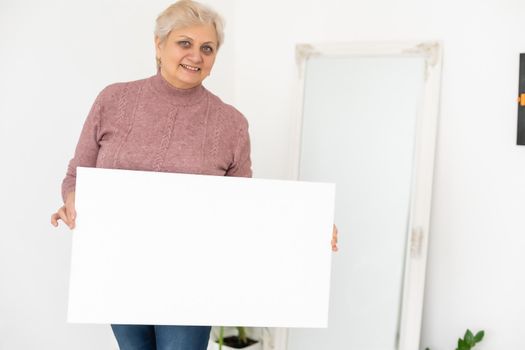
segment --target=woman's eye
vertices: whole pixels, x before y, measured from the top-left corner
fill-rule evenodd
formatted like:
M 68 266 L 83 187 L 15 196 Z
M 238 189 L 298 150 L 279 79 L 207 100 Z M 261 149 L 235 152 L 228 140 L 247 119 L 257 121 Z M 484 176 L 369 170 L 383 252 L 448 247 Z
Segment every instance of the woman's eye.
M 183 47 L 184 48 L 190 47 L 191 45 L 192 44 L 188 41 L 185 40 L 181 41 L 178 42 L 179 46 Z
M 203 46 L 202 49 L 203 53 L 208 54 L 214 53 L 213 52 L 213 48 L 209 46 Z

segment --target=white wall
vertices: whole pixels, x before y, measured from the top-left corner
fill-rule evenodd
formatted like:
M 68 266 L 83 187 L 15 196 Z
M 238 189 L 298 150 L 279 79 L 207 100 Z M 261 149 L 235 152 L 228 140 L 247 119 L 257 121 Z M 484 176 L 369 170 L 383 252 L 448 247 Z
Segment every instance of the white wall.
M 525 265 L 525 229 L 523 221 L 525 190 L 525 147 L 516 146 L 516 101 L 518 82 L 518 53 L 525 50 L 524 2 L 517 0 L 454 1 L 450 0 L 391 0 L 257 1 L 238 1 L 236 41 L 236 105 L 251 119 L 256 175 L 266 177 L 287 177 L 288 151 L 288 132 L 291 127 L 294 97 L 294 45 L 298 42 L 385 40 L 443 40 L 445 50 L 443 72 L 441 120 L 438 138 L 426 299 L 423 322 L 422 347 L 429 346 L 434 350 L 455 348 L 457 339 L 468 328 L 486 330 L 486 337 L 479 349 L 516 349 L 522 347 L 521 337 L 525 330 L 525 275 L 522 270 Z
M 422 344 L 436 350 L 454 348 L 455 339 L 468 327 L 486 330 L 487 336 L 480 349 L 517 349 L 523 344 L 519 338 L 525 329 L 525 277 L 521 267 L 525 265 L 525 237 L 520 215 L 525 206 L 518 201 L 525 197 L 522 178 L 525 174 L 525 147 L 515 146 L 518 53 L 525 50 L 524 3 L 520 0 L 453 1 L 449 0 L 316 0 L 210 1 L 228 19 L 230 31 L 208 86 L 228 102 L 233 102 L 248 118 L 251 124 L 255 175 L 259 177 L 287 178 L 290 164 L 289 136 L 293 118 L 295 79 L 294 45 L 299 42 L 374 40 L 443 40 L 445 49 L 442 106 L 437 156 L 428 277 Z M 2 164 L 0 187 L 0 215 L 3 225 L 0 231 L 0 349 L 109 349 L 113 341 L 107 327 L 65 325 L 69 263 L 70 233 L 64 229 L 53 229 L 48 223 L 50 214 L 59 204 L 59 186 L 86 114 L 97 92 L 108 83 L 145 77 L 154 73 L 151 33 L 155 16 L 170 2 L 157 1 L 69 2 L 64 0 L 36 1 L 3 0 L 0 7 L 0 157 Z

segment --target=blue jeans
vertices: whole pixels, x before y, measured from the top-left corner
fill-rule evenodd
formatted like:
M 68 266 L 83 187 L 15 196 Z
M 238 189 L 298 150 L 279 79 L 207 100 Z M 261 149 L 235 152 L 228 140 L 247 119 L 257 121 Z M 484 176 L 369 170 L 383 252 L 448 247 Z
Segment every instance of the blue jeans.
M 206 350 L 211 330 L 211 326 L 164 326 L 142 325 L 117 325 L 113 324 L 111 327 L 121 350 Z

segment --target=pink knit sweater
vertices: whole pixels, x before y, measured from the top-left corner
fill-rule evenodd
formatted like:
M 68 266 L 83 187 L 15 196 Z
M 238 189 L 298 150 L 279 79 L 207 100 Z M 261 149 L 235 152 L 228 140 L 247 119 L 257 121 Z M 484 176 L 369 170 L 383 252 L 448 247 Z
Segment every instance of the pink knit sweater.
M 84 124 L 73 159 L 69 163 L 66 176 L 62 184 L 62 196 L 65 201 L 67 193 L 75 190 L 76 166 L 214 175 L 251 177 L 250 145 L 247 121 L 242 114 L 233 107 L 224 103 L 201 85 L 187 90 L 178 89 L 169 84 L 158 72 L 156 76 L 132 82 L 114 84 L 107 87 L 98 95 Z

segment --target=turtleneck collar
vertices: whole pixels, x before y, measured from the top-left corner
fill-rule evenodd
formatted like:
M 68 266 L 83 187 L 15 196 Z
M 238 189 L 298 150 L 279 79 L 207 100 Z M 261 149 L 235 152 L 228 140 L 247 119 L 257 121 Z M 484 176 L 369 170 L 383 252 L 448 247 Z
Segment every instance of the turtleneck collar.
M 202 102 L 206 94 L 206 90 L 201 84 L 195 87 L 187 89 L 183 89 L 177 88 L 172 85 L 162 77 L 159 69 L 157 74 L 153 76 L 148 79 L 155 92 L 164 98 L 170 103 L 176 105 L 193 105 Z

